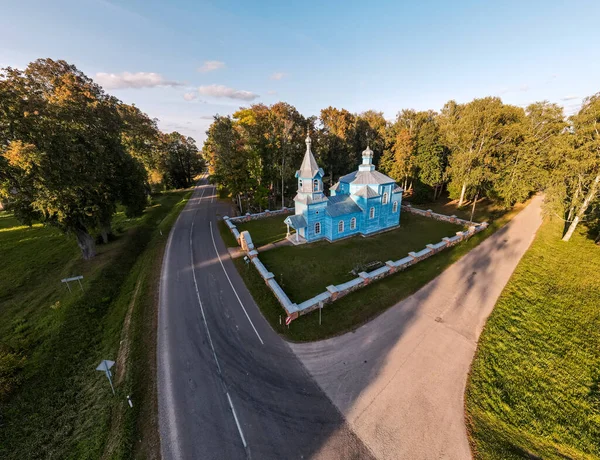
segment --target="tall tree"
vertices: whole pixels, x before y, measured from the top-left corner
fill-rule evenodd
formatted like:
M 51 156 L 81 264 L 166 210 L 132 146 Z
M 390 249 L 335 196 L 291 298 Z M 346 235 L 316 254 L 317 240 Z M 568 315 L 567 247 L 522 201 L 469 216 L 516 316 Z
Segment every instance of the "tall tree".
M 415 169 L 415 143 L 408 128 L 402 128 L 396 135 L 395 141 L 391 150 L 382 158 L 381 163 L 382 170 L 389 174 L 392 178 L 399 182 L 403 181 L 403 185 L 406 190 L 408 179 L 413 176 Z
M 0 154 L 3 158 L 4 167 L 0 174 L 0 193 L 13 203 L 16 217 L 27 223 L 37 221 L 60 228 L 64 232 L 74 234 L 85 259 L 95 256 L 94 238 L 89 234 L 104 227 L 115 211 L 117 203 L 128 201 L 134 210 L 132 193 L 139 197 L 145 185 L 141 175 L 129 182 L 125 176 L 132 168 L 119 168 L 118 165 L 131 166 L 121 140 L 122 120 L 118 112 L 119 101 L 105 94 L 101 88 L 75 67 L 63 61 L 41 59 L 30 64 L 24 72 L 4 68 L 0 74 L 1 109 L 0 114 Z
M 193 184 L 194 177 L 202 171 L 204 164 L 201 156 L 193 138 L 185 136 L 177 132 L 161 135 L 160 144 L 161 162 L 165 180 L 167 184 L 170 188 L 186 188 Z
M 354 159 L 353 147 L 355 116 L 345 109 L 340 109 L 329 107 L 320 111 L 320 120 L 321 128 L 317 134 L 316 150 L 318 159 L 320 159 L 330 174 L 330 185 L 333 185 L 334 177 L 346 173 L 349 169 Z
M 600 92 L 585 99 L 579 112 L 571 118 L 574 134 L 575 147 L 571 152 L 574 156 L 571 171 L 577 174 L 577 186 L 567 191 L 572 211 L 572 220 L 562 240 L 569 241 L 578 225 L 583 219 L 588 209 L 597 202 L 600 190 Z
M 353 152 L 354 154 L 353 161 L 359 163 L 361 159 L 361 153 L 368 145 L 374 153 L 373 162 L 378 165 L 380 160 L 386 147 L 386 132 L 388 124 L 384 117 L 382 112 L 372 110 L 368 110 L 355 116 Z
M 510 107 L 504 106 L 499 98 L 488 97 L 481 99 L 476 99 L 469 103 L 459 105 L 452 101 L 446 104 L 439 118 L 445 141 L 450 150 L 448 174 L 450 178 L 449 188 L 451 196 L 459 198 L 459 206 L 463 205 L 469 189 L 476 197 L 484 185 L 491 183 L 495 176 L 495 158 L 512 145 L 516 140 L 518 132 L 515 125 L 521 122 L 517 111 Z

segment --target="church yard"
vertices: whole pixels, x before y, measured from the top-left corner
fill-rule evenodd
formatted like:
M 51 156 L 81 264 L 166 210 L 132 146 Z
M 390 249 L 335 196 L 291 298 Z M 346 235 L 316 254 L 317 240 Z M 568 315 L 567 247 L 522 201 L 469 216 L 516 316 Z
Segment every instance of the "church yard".
M 422 250 L 426 244 L 437 243 L 444 237 L 451 237 L 457 232 L 465 229 L 461 226 L 406 213 L 402 213 L 400 226 L 392 230 L 368 237 L 356 236 L 332 243 L 325 240 L 306 245 L 281 247 L 260 253 L 261 262 L 275 275 L 278 282 L 293 302 L 300 303 L 325 290 L 326 286 L 340 284 L 355 278 L 359 272 L 372 270 L 384 265 L 387 260 L 397 260 L 407 256 L 409 252 Z M 255 222 L 267 225 L 264 220 Z

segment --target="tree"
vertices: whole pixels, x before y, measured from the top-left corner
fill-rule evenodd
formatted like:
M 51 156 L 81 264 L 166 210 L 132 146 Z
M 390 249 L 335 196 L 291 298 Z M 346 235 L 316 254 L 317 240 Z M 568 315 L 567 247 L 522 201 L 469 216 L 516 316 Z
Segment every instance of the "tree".
M 488 97 L 481 99 L 476 99 L 469 103 L 460 105 L 452 101 L 446 104 L 439 118 L 446 145 L 450 150 L 448 173 L 450 178 L 449 189 L 453 197 L 459 197 L 458 205 L 462 206 L 469 190 L 477 197 L 483 186 L 492 184 L 496 178 L 499 164 L 496 160 L 509 152 L 514 152 L 514 146 L 518 142 L 520 134 L 517 125 L 523 121 L 518 109 L 509 106 L 505 106 L 499 98 Z
M 201 156 L 193 138 L 185 136 L 177 132 L 173 132 L 169 134 L 163 134 L 160 139 L 160 160 L 165 182 L 169 188 L 187 188 L 193 184 L 194 177 L 202 171 L 204 164 Z
M 334 177 L 347 173 L 352 163 L 352 159 L 354 158 L 353 147 L 355 116 L 345 109 L 340 109 L 329 107 L 320 111 L 320 120 L 321 127 L 317 133 L 316 150 L 317 156 L 321 161 L 329 172 L 330 176 L 330 185 L 333 185 Z
M 0 155 L 3 167 L 0 173 L 0 195 L 10 199 L 17 218 L 28 224 L 37 221 L 60 228 L 66 233 L 74 234 L 85 260 L 95 256 L 95 246 L 92 232 L 103 228 L 114 213 L 118 202 L 130 204 L 130 210 L 139 210 L 139 196 L 145 185 L 141 174 L 128 175 L 135 168 L 121 142 L 122 120 L 118 112 L 118 101 L 110 96 L 77 68 L 63 61 L 41 59 L 30 64 L 25 71 L 4 68 L 0 74 Z
M 577 175 L 577 186 L 567 190 L 567 194 L 572 210 L 572 220 L 562 240 L 568 242 L 578 225 L 583 219 L 588 209 L 597 202 L 600 189 L 600 92 L 585 99 L 579 112 L 570 118 L 573 127 L 575 148 L 571 151 L 573 158 L 571 171 Z
M 229 117 L 216 115 L 207 132 L 207 137 L 203 149 L 204 157 L 209 159 L 215 180 L 226 187 L 238 201 L 238 205 L 241 213 L 243 212 L 241 196 L 249 190 L 248 155 L 244 149 L 240 133 L 236 130 L 233 120 Z
M 150 184 L 156 186 L 163 181 L 163 173 L 160 168 L 159 147 L 160 130 L 158 128 L 156 119 L 152 119 L 140 110 L 134 105 L 120 103 L 117 107 L 123 123 L 121 134 L 121 140 L 125 149 L 130 156 L 138 160 L 143 166 L 147 172 Z
M 404 181 L 404 188 L 406 189 L 409 177 L 412 177 L 415 169 L 415 144 L 408 128 L 402 128 L 397 134 L 392 149 L 382 157 L 381 164 L 382 169 L 398 182 Z
M 418 171 L 418 177 L 421 182 L 433 188 L 434 192 L 433 199 L 435 200 L 442 189 L 445 179 L 445 173 L 448 162 L 448 149 L 443 145 L 436 119 L 433 115 L 427 122 L 422 125 L 418 133 L 415 160 L 415 164 Z
M 384 117 L 382 112 L 369 110 L 355 116 L 353 152 L 354 154 L 353 161 L 359 163 L 361 159 L 361 152 L 368 146 L 373 150 L 374 154 L 373 160 L 374 164 L 379 164 L 380 159 L 386 148 L 386 132 L 388 124 Z

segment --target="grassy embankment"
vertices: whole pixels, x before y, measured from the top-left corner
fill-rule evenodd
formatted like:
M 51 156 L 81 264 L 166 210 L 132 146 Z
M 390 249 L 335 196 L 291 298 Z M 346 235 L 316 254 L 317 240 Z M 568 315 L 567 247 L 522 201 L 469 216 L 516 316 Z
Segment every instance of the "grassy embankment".
M 594 245 L 581 231 L 567 243 L 560 241 L 561 222 L 544 221 L 532 246 L 525 255 L 503 292 L 482 333 L 466 391 L 466 410 L 471 439 L 477 458 L 498 460 L 526 458 L 562 459 L 584 459 L 600 458 L 600 276 L 600 247 Z
M 381 313 L 391 306 L 416 291 L 514 217 L 523 206 L 519 205 L 509 212 L 501 212 L 496 206 L 489 204 L 479 204 L 475 220 L 489 220 L 489 228 L 457 246 L 446 250 L 404 271 L 376 282 L 345 297 L 325 307 L 322 313 L 322 325 L 318 325 L 319 313 L 308 314 L 294 321 L 289 329 L 279 324 L 279 316 L 285 313 L 276 299 L 253 266 L 247 266 L 241 258 L 234 259 L 234 263 L 264 315 L 275 330 L 290 340 L 299 342 L 319 340 L 353 330 Z M 303 247 L 283 247 L 261 253 L 260 258 L 280 282 L 280 272 L 270 266 L 271 259 L 280 257 L 275 252 L 285 250 L 285 257 L 281 257 L 278 266 L 296 266 L 300 271 L 290 271 L 288 275 L 283 274 L 283 282 L 285 291 L 305 301 L 312 293 L 297 292 L 293 284 L 298 283 L 321 293 L 329 283 L 326 278 L 336 271 L 339 260 L 344 260 L 344 267 L 338 270 L 347 274 L 352 268 L 352 261 L 344 255 L 340 245 L 372 245 L 379 254 L 371 260 L 386 261 L 392 259 L 398 248 L 402 247 L 399 258 L 404 256 L 410 251 L 422 249 L 426 243 L 436 243 L 443 236 L 452 236 L 452 231 L 436 238 L 415 242 L 416 247 L 404 248 L 402 241 L 387 241 L 381 245 L 374 240 L 394 233 L 383 234 L 366 239 L 357 238 L 335 243 L 318 243 Z M 470 209 L 457 210 L 455 204 L 443 203 L 420 207 L 468 218 L 470 214 Z M 304 260 L 312 266 L 310 271 L 303 269 L 296 259 L 304 250 L 309 251 L 322 244 L 321 251 L 314 251 Z M 226 244 L 233 247 L 237 244 L 221 221 L 219 228 Z M 403 224 L 418 222 L 418 217 L 404 212 L 401 218 Z M 407 231 L 406 238 L 420 238 Z M 431 220 L 436 229 L 441 222 Z M 362 263 L 359 256 L 356 263 Z
M 0 268 L 0 456 L 7 459 L 42 458 L 152 458 L 157 454 L 154 349 L 156 288 L 162 254 L 169 230 L 186 201 L 190 192 L 178 191 L 159 195 L 141 218 L 129 219 L 118 213 L 113 224 L 118 237 L 107 245 L 98 246 L 98 257 L 84 262 L 74 241 L 54 229 L 35 225 L 31 228 L 22 226 L 8 213 L 0 213 L 0 252 L 3 262 Z M 94 369 L 103 358 L 118 361 L 113 370 L 117 396 L 113 397 L 105 376 Z M 83 293 L 75 283 L 72 294 L 59 282 L 62 277 L 83 274 Z M 130 410 L 125 395 L 131 395 L 134 406 Z

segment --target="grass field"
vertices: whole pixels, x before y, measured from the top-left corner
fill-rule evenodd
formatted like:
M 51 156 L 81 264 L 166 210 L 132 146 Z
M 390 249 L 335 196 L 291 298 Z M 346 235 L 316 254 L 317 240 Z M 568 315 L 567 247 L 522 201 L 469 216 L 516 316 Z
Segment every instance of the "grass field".
M 0 456 L 4 459 L 68 458 L 152 458 L 156 449 L 156 439 L 151 439 L 155 415 L 152 367 L 154 351 L 144 346 L 153 333 L 153 312 L 156 271 L 170 227 L 185 203 L 186 190 L 158 195 L 142 217 L 130 220 L 119 214 L 113 224 L 118 236 L 114 242 L 98 247 L 98 256 L 90 261 L 83 261 L 73 240 L 53 229 L 36 225 L 31 228 L 22 226 L 8 213 L 0 213 L 0 252 L 3 261 L 0 270 Z M 114 359 L 118 364 L 114 367 L 117 396 L 113 397 L 106 378 L 94 369 L 101 359 Z M 84 276 L 82 293 L 75 285 L 72 294 L 60 282 L 61 278 L 80 274 Z M 130 409 L 124 397 L 130 394 L 135 408 Z
M 581 233 L 575 234 L 569 243 L 560 241 L 562 226 L 560 222 L 545 221 L 532 246 L 524 256 L 500 298 L 481 335 L 466 394 L 466 406 L 472 443 L 479 459 L 517 459 L 521 458 L 574 459 L 600 458 L 600 248 Z
M 489 220 L 490 226 L 484 231 L 455 247 L 448 249 L 401 272 L 373 283 L 325 307 L 322 313 L 322 324 L 318 325 L 319 313 L 312 313 L 294 320 L 289 329 L 279 324 L 279 319 L 285 312 L 253 266 L 247 266 L 241 258 L 234 259 L 234 263 L 263 314 L 278 333 L 292 341 L 303 342 L 319 340 L 341 334 L 353 330 L 381 313 L 399 301 L 416 291 L 473 248 L 509 221 L 523 208 L 522 204 L 510 211 L 492 216 L 481 215 L 482 220 Z M 225 241 L 231 242 L 230 233 L 225 224 L 218 226 Z M 328 266 L 337 262 L 338 254 L 333 254 L 332 258 L 326 261 Z M 279 248 L 259 254 L 262 261 L 271 252 L 283 248 Z M 296 278 L 288 278 L 284 275 L 284 284 Z M 450 208 L 449 214 L 459 214 Z M 334 248 L 344 241 L 330 245 Z M 403 219 L 409 214 L 405 213 L 401 218 Z M 280 274 L 275 273 L 279 281 Z M 289 285 L 284 288 L 289 292 Z M 327 285 L 323 280 L 322 287 Z M 387 256 L 383 261 L 391 259 Z M 427 209 L 432 206 L 423 206 Z
M 286 246 L 262 252 L 259 257 L 268 270 L 275 274 L 277 280 L 293 302 L 300 303 L 324 291 L 326 286 L 339 284 L 353 279 L 370 263 L 377 262 L 384 263 L 389 260 L 398 260 L 407 256 L 409 252 L 424 249 L 426 244 L 439 242 L 444 237 L 454 236 L 456 232 L 464 230 L 461 226 L 403 212 L 400 228 L 366 238 L 359 236 L 332 243 L 325 241 L 299 246 Z M 265 226 L 270 225 L 265 221 Z M 258 223 L 263 221 L 253 221 Z
M 275 216 L 259 220 L 250 221 L 245 223 L 235 223 L 240 233 L 245 230 L 249 232 L 255 247 L 258 248 L 264 245 L 284 239 L 287 233 L 287 227 L 283 222 L 288 215 L 277 215 Z

